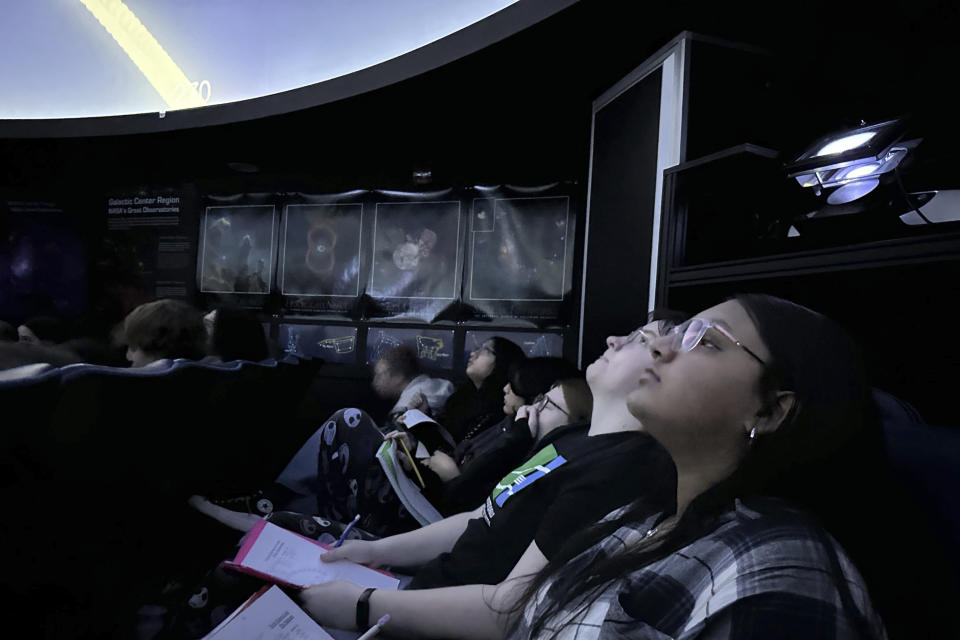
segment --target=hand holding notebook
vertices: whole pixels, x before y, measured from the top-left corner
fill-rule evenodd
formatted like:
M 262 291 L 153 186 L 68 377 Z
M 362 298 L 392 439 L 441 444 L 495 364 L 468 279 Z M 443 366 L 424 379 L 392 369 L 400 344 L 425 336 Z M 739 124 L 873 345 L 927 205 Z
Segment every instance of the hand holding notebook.
M 282 585 L 301 587 L 337 580 L 347 580 L 360 586 L 387 589 L 397 589 L 399 581 L 389 574 L 346 560 L 329 563 L 321 562 L 320 556 L 328 551 L 326 546 L 263 520 L 247 533 L 239 551 L 233 561 L 226 561 L 223 565 Z

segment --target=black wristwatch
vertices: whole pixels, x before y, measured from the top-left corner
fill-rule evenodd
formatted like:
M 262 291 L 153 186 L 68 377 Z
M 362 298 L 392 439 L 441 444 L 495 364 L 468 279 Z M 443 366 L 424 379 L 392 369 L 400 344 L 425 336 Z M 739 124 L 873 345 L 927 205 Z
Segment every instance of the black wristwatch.
M 369 621 L 369 610 L 370 608 L 369 601 L 371 594 L 377 589 L 373 588 L 366 588 L 361 594 L 357 602 L 356 609 L 356 628 L 361 631 L 365 630 L 370 626 Z

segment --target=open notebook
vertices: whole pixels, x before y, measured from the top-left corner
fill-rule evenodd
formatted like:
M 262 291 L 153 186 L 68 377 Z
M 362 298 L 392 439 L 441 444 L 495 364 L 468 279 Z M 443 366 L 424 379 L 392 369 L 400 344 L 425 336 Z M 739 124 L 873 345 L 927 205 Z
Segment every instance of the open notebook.
M 334 636 L 327 632 L 311 618 L 288 596 L 277 585 L 267 585 L 254 594 L 207 635 L 204 640 L 334 640 Z
M 441 520 L 442 516 L 436 509 L 423 495 L 418 487 L 406 474 L 397 459 L 398 455 L 407 455 L 400 451 L 394 440 L 385 440 L 377 452 L 376 456 L 394 491 L 404 506 L 421 525 L 426 525 Z
M 322 563 L 319 557 L 327 551 L 328 546 L 277 526 L 262 519 L 246 535 L 235 558 L 221 565 L 256 576 L 268 581 L 291 587 L 302 587 L 337 580 L 346 580 L 361 586 L 383 589 L 398 589 L 399 580 L 387 573 L 346 560 L 330 563 Z

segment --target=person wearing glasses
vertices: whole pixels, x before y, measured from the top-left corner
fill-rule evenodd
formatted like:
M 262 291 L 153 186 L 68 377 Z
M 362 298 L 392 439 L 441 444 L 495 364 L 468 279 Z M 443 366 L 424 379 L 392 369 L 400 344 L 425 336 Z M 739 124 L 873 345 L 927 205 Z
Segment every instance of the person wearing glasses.
M 483 502 L 499 482 L 553 440 L 552 432 L 568 427 L 583 435 L 592 410 L 592 397 L 588 386 L 581 376 L 557 380 L 545 393 L 538 394 L 531 405 L 520 406 L 515 416 L 508 416 L 504 418 L 505 431 L 488 430 L 477 444 L 463 452 L 474 456 L 463 460 L 459 467 L 452 458 L 440 452 L 423 461 L 428 469 L 438 471 L 438 460 L 449 461 L 450 468 L 457 473 L 440 484 L 428 484 L 423 493 L 443 515 L 453 515 L 474 509 Z
M 486 340 L 470 354 L 465 371 L 468 382 L 461 384 L 447 402 L 442 413 L 437 419 L 446 429 L 457 444 L 474 436 L 502 420 L 502 392 L 512 368 L 524 360 L 525 356 L 521 348 L 510 340 L 499 336 L 495 336 Z
M 858 506 L 868 495 L 863 478 L 870 457 L 879 455 L 878 432 L 855 344 L 832 321 L 804 307 L 766 295 L 750 294 L 711 307 L 675 329 L 646 341 L 622 408 L 667 450 L 676 466 L 675 505 L 653 509 L 643 496 L 575 535 L 546 558 L 533 544 L 507 578 L 497 586 L 473 585 L 418 593 L 377 591 L 365 595 L 371 620 L 389 611 L 391 633 L 402 638 L 567 638 L 612 640 L 622 638 L 885 638 L 885 631 L 862 578 L 845 551 L 823 526 L 847 545 L 862 543 L 862 536 L 843 535 L 858 527 Z M 346 582 L 312 586 L 300 596 L 308 612 L 327 626 L 349 628 L 355 624 L 353 610 L 363 590 Z M 597 363 L 609 373 L 625 364 L 609 351 Z
M 371 542 L 350 540 L 322 557 L 325 561 L 348 559 L 367 564 L 408 568 L 417 571 L 409 588 L 410 597 L 424 605 L 428 616 L 446 616 L 450 613 L 429 609 L 430 592 L 417 590 L 458 585 L 499 584 L 513 572 L 544 566 L 576 531 L 593 523 L 611 510 L 644 495 L 657 510 L 671 509 L 675 485 L 674 468 L 665 451 L 651 438 L 640 432 L 641 424 L 626 410 L 626 397 L 653 361 L 646 343 L 671 325 L 655 320 L 626 336 L 610 336 L 604 355 L 586 369 L 586 380 L 593 398 L 590 421 L 557 428 L 572 408 L 566 399 L 576 383 L 558 385 L 529 410 L 528 423 L 543 434 L 539 449 L 492 488 L 479 508 L 452 516 L 417 530 Z M 360 594 L 347 584 L 310 588 L 305 593 L 305 606 L 325 624 L 353 626 L 356 622 L 327 617 L 328 607 L 320 602 L 326 589 L 345 589 L 332 594 L 330 603 L 350 601 L 351 610 Z
M 561 380 L 582 378 L 583 374 L 570 361 L 554 357 L 537 357 L 524 360 L 512 368 L 507 384 L 503 388 L 503 403 L 502 420 L 496 425 L 469 439 L 462 441 L 449 455 L 440 449 L 417 463 L 422 466 L 421 475 L 426 485 L 422 492 L 443 516 L 458 514 L 476 508 L 485 498 L 497 481 L 539 449 L 534 442 L 540 437 L 539 430 L 535 433 L 528 424 L 529 402 L 542 398 Z M 564 397 L 570 409 L 558 426 L 589 419 L 593 400 L 587 387 L 571 383 L 568 387 L 572 390 Z M 542 429 L 544 436 L 548 429 Z

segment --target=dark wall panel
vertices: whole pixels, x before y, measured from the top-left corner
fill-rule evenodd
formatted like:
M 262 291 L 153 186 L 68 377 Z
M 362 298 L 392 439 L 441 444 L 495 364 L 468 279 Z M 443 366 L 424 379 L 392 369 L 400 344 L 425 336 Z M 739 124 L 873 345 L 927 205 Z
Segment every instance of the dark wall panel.
M 654 211 L 662 71 L 657 69 L 596 112 L 594 123 L 585 279 L 581 366 L 589 364 L 604 351 L 604 338 L 613 333 L 626 333 L 645 321 L 648 301 L 653 215 Z

